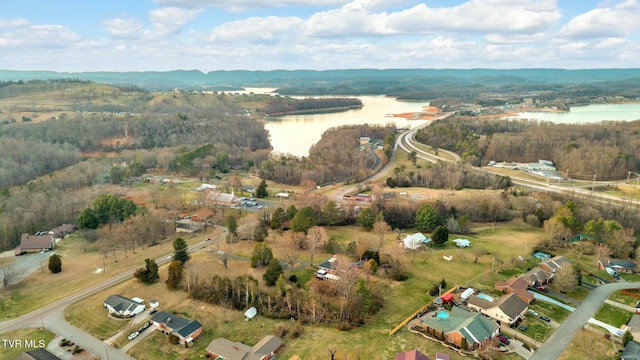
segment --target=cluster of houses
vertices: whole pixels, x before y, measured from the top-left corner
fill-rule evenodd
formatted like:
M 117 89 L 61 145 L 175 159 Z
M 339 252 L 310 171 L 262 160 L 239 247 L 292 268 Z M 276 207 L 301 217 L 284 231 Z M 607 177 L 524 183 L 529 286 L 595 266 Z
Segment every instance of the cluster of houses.
M 571 266 L 571 261 L 564 257 L 558 256 L 551 258 L 547 258 L 542 261 L 534 268 L 520 276 L 511 278 L 506 281 L 498 281 L 495 285 L 495 289 L 504 294 L 497 298 L 492 295 L 478 292 L 471 288 L 466 289 L 457 295 L 447 293 L 434 300 L 435 306 L 453 302 L 457 300 L 465 306 L 452 305 L 451 310 L 445 310 L 443 306 L 434 311 L 430 311 L 420 316 L 414 323 L 421 327 L 423 332 L 463 350 L 471 351 L 479 349 L 491 342 L 499 335 L 501 326 L 515 327 L 524 319 L 530 304 L 534 299 L 534 294 L 528 291 L 529 287 L 543 285 L 549 283 L 558 269 L 564 266 Z
M 15 255 L 21 255 L 27 253 L 31 253 L 54 250 L 56 241 L 75 231 L 76 226 L 71 224 L 64 224 L 47 231 L 38 232 L 34 235 L 23 233 L 21 237 L 20 245 L 15 250 Z
M 207 352 L 207 357 L 222 360 L 271 360 L 284 346 L 284 342 L 276 336 L 268 335 L 252 347 L 223 338 L 213 339 L 206 348 Z M 169 335 L 177 336 L 178 343 L 188 347 L 203 333 L 203 325 L 196 320 L 187 319 L 165 311 L 157 311 L 159 304 L 157 300 L 151 300 L 149 304 L 151 316 L 149 321 L 155 329 Z M 104 302 L 104 307 L 108 309 L 110 315 L 119 318 L 131 318 L 146 311 L 145 300 L 136 297 L 132 298 L 114 294 L 109 296 Z

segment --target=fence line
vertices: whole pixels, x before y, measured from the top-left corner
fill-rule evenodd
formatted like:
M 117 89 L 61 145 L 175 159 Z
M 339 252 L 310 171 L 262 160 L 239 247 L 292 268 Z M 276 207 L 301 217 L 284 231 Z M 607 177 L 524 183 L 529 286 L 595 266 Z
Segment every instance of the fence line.
M 405 326 L 413 319 L 425 310 L 430 306 L 432 305 L 433 301 L 432 299 L 431 301 L 424 305 L 413 313 L 408 317 L 406 318 L 393 329 L 389 331 L 389 336 L 393 335 L 398 331 Z M 450 290 L 446 291 L 443 295 L 449 293 L 455 293 L 457 290 L 458 286 L 453 286 Z

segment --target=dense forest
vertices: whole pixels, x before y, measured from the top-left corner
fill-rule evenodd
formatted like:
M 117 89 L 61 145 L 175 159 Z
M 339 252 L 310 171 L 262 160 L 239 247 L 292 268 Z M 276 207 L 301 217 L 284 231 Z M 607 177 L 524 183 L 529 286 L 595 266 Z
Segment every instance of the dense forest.
M 600 180 L 625 179 L 630 172 L 639 172 L 640 146 L 638 135 L 640 131 L 640 121 L 624 122 L 604 122 L 589 124 L 556 124 L 531 120 L 515 120 L 511 119 L 491 120 L 472 118 L 458 118 L 436 122 L 415 136 L 418 141 L 437 147 L 458 152 L 468 162 L 477 166 L 490 161 L 527 162 L 536 162 L 540 159 L 552 160 L 560 171 L 575 179 L 591 179 L 595 176 Z
M 286 154 L 276 155 L 270 160 L 262 163 L 260 167 L 260 173 L 262 178 L 275 181 L 280 183 L 297 185 L 306 182 L 321 184 L 340 181 L 350 182 L 363 180 L 372 174 L 372 167 L 376 161 L 375 156 L 368 148 L 361 150 L 359 146 L 359 137 L 366 136 L 377 139 L 383 139 L 389 135 L 395 133 L 395 126 L 374 126 L 366 125 L 352 125 L 329 129 L 322 135 L 321 140 L 310 148 L 309 156 L 305 158 L 287 157 Z M 384 164 L 389 159 L 383 159 Z

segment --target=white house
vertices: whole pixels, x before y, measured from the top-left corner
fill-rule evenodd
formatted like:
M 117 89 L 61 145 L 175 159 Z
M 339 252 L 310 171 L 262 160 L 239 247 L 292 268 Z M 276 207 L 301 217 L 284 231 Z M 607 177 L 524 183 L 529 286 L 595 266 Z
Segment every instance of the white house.
M 121 317 L 132 317 L 140 313 L 145 311 L 144 300 L 139 298 L 135 297 L 131 299 L 125 297 L 121 295 L 110 295 L 105 301 L 103 305 L 108 309 L 110 314 L 114 316 Z
M 431 238 L 428 238 L 423 234 L 419 232 L 414 234 L 406 236 L 403 240 L 404 247 L 407 249 L 413 249 L 413 250 L 417 249 L 423 245 L 431 242 Z
M 458 239 L 454 239 L 453 242 L 456 243 L 457 246 L 462 248 L 469 247 L 471 246 L 471 242 L 467 239 L 463 239 L 459 238 Z

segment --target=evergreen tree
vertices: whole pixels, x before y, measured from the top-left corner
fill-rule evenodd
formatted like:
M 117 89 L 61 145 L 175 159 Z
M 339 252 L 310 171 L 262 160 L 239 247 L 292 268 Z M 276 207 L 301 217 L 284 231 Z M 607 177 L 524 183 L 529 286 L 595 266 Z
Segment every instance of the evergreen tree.
M 252 253 L 251 262 L 251 267 L 254 268 L 258 266 L 263 266 L 269 264 L 272 258 L 273 258 L 273 254 L 271 248 L 264 243 L 258 243 L 254 248 Z
M 282 267 L 280 263 L 276 258 L 272 258 L 269 263 L 265 272 L 263 276 L 263 279 L 268 286 L 273 286 L 283 272 Z
M 365 228 L 369 230 L 372 229 L 375 222 L 375 217 L 372 212 L 370 208 L 365 208 L 360 211 L 360 212 L 358 216 L 357 223 Z
M 430 231 L 434 229 L 438 224 L 438 215 L 433 206 L 428 204 L 424 204 L 416 211 L 415 220 L 415 225 L 417 230 L 421 231 Z
M 446 243 L 448 240 L 449 233 L 446 227 L 441 225 L 438 225 L 435 229 L 433 233 L 432 238 L 433 242 L 437 245 L 440 246 Z
M 235 217 L 231 215 L 228 215 L 226 220 L 227 230 L 227 243 L 235 243 L 237 239 L 238 235 L 237 230 L 238 230 L 238 226 Z
M 168 277 L 165 283 L 168 289 L 176 289 L 180 288 L 182 282 L 183 272 L 183 266 L 181 262 L 174 259 L 170 264 L 168 270 Z
M 275 209 L 271 216 L 271 221 L 270 226 L 272 230 L 279 230 L 282 228 L 282 224 L 283 222 L 286 218 L 286 214 L 284 210 L 282 208 L 278 207 L 279 208 Z
M 306 235 L 310 228 L 317 225 L 316 213 L 312 208 L 307 206 L 303 208 L 295 214 L 291 221 L 291 229 L 296 232 L 302 232 Z
M 186 242 L 183 238 L 179 237 L 174 240 L 173 244 L 174 252 L 173 259 L 179 261 L 183 265 L 190 260 L 190 256 L 188 252 L 188 246 Z
M 261 242 L 265 240 L 268 236 L 268 228 L 265 221 L 264 220 L 260 220 L 254 230 L 253 235 L 253 240 L 259 242 Z
M 295 216 L 298 211 L 298 210 L 294 205 L 290 205 L 286 210 L 287 219 L 291 220 Z
M 262 179 L 262 180 L 256 190 L 256 197 L 259 198 L 264 198 L 268 197 L 267 185 L 265 179 Z
M 97 229 L 100 223 L 96 213 L 94 209 L 90 208 L 85 208 L 76 219 L 77 225 L 79 229 Z
M 154 260 L 146 258 L 145 260 L 146 266 L 136 269 L 134 276 L 136 278 L 140 281 L 147 284 L 156 283 L 159 279 L 158 268 L 157 264 Z
M 62 265 L 61 258 L 58 254 L 54 254 L 49 257 L 48 268 L 52 273 L 58 273 L 62 271 Z

